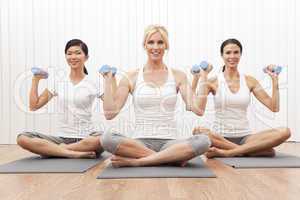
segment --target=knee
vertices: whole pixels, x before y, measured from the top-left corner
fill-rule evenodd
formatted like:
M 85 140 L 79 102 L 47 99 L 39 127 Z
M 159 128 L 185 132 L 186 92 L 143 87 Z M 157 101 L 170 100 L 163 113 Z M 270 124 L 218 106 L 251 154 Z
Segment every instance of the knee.
M 111 153 L 114 153 L 116 148 L 116 145 L 115 145 L 113 133 L 109 131 L 105 132 L 100 138 L 100 143 L 102 147 L 105 151 L 107 151 Z
M 196 155 L 200 155 L 207 151 L 208 151 L 211 146 L 212 143 L 211 142 L 210 138 L 206 135 L 194 135 L 192 139 L 193 140 L 192 145 L 194 147 L 195 153 Z
M 284 128 L 280 128 L 280 134 L 283 141 L 286 141 L 289 137 L 290 139 L 291 133 L 291 132 L 290 128 L 286 127 L 282 127 Z
M 23 135 L 20 134 L 20 136 L 19 134 L 16 141 L 18 145 L 25 149 L 29 148 L 27 147 L 30 146 L 30 140 L 32 139 L 27 136 Z

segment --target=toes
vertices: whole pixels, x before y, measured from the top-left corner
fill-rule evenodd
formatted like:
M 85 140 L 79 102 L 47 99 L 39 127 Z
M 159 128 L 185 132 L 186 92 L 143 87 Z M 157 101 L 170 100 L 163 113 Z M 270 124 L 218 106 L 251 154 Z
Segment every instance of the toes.
M 216 148 L 214 147 L 210 147 L 208 151 L 209 152 L 215 152 L 216 150 Z
M 111 156 L 110 160 L 113 161 L 121 160 L 120 159 L 120 157 L 115 155 Z
M 96 158 L 96 153 L 94 152 L 92 152 L 89 154 L 90 158 Z
M 118 163 L 114 161 L 111 162 L 111 163 L 113 167 L 117 167 L 115 168 L 119 167 Z

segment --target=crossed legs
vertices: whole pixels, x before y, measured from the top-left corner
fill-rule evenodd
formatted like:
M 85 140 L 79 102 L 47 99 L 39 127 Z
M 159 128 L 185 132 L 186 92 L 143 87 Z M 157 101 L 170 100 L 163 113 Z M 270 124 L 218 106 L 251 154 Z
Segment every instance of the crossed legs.
M 95 158 L 96 156 L 95 151 L 102 149 L 100 142 L 99 136 L 90 136 L 79 141 L 71 144 L 56 143 L 43 138 L 37 137 L 32 137 L 25 134 L 20 134 L 17 139 L 17 144 L 24 149 L 36 154 L 43 156 L 47 156 L 73 158 Z
M 212 141 L 212 148 L 207 152 L 206 156 L 210 158 L 218 156 L 219 157 L 224 157 L 243 156 L 241 155 L 248 156 L 275 156 L 275 151 L 273 148 L 281 144 L 287 140 L 290 136 L 290 129 L 282 127 L 262 131 L 255 134 L 249 135 L 245 141 L 245 143 L 240 145 L 233 143 L 223 137 L 212 132 L 208 129 L 198 127 L 194 129 L 193 134 L 197 134 L 206 133 Z
M 177 141 L 175 140 L 163 146 L 160 151 L 157 152 L 147 147 L 143 144 L 137 140 L 127 138 L 118 134 L 108 133 L 104 134 L 102 139 L 103 147 L 106 151 L 113 153 L 114 155 L 111 159 L 112 164 L 114 167 L 133 166 L 149 166 L 165 164 L 183 162 L 183 163 L 190 159 L 207 151 L 211 143 L 206 135 L 193 136 L 190 140 Z M 192 144 L 188 141 L 197 141 L 197 144 Z

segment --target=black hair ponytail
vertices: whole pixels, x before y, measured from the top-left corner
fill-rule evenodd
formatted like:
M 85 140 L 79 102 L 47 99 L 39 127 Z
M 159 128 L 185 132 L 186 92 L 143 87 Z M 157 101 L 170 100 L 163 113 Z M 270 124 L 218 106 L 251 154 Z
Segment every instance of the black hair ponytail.
M 85 66 L 84 65 L 84 69 L 83 70 L 86 75 L 88 75 L 88 72 Z

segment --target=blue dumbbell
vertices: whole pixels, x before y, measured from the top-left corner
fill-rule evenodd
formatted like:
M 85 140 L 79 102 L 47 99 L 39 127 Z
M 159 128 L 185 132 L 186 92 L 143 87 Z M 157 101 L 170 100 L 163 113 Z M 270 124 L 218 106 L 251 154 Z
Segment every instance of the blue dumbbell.
M 281 66 L 276 66 L 272 68 L 271 71 L 272 73 L 276 73 L 278 76 L 281 72 L 283 67 Z M 268 67 L 264 67 L 266 68 L 263 68 L 263 70 L 266 74 L 268 69 L 269 71 Z
M 202 61 L 198 66 L 197 64 L 192 66 L 191 72 L 192 74 L 196 74 L 200 72 L 201 68 L 202 70 L 206 70 L 208 68 L 209 64 L 208 62 L 204 61 Z
M 100 67 L 98 71 L 101 73 L 105 74 L 106 73 L 110 72 L 111 71 L 113 75 L 115 75 L 117 71 L 117 68 L 109 66 L 110 65 L 104 65 Z
M 117 68 L 115 67 L 111 67 L 111 71 L 114 76 L 117 72 Z
M 40 75 L 46 78 L 47 79 L 49 75 L 48 72 L 47 72 L 42 69 L 38 67 L 33 67 L 32 66 L 31 71 L 33 74 L 34 75 Z

